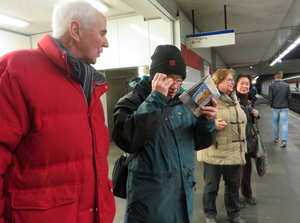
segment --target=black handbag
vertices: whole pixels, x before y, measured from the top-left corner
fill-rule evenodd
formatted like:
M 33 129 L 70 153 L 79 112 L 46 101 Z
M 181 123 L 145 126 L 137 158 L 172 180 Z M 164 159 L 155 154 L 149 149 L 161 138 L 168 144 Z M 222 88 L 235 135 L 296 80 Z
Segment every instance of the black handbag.
M 138 152 L 134 152 L 128 157 L 126 153 L 121 155 L 115 162 L 114 165 L 112 176 L 112 182 L 114 186 L 113 190 L 113 194 L 118 197 L 121 198 L 126 199 L 126 187 L 128 172 L 128 165 L 136 155 L 137 153 Z
M 113 190 L 113 194 L 118 197 L 121 198 L 126 199 L 127 190 L 126 189 L 127 180 L 128 172 L 128 166 L 135 156 L 137 155 L 138 151 L 132 153 L 128 158 L 127 154 L 123 154 L 115 161 L 113 169 L 112 178 L 112 182 L 114 187 Z M 163 123 L 172 110 L 173 106 L 166 108 L 160 117 L 161 123 Z

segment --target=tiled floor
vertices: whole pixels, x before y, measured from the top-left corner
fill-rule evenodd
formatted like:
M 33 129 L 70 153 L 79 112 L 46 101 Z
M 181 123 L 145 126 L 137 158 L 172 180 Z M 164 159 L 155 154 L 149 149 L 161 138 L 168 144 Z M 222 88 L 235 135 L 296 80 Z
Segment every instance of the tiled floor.
M 247 223 L 300 223 L 300 115 L 292 111 L 289 114 L 289 139 L 287 143 L 287 147 L 283 150 L 280 146 L 281 138 L 276 144 L 274 141 L 271 109 L 267 101 L 260 96 L 255 106 L 259 113 L 261 118 L 259 125 L 264 142 L 268 155 L 269 161 L 266 175 L 263 178 L 258 176 L 254 166 L 253 165 L 252 182 L 253 196 L 257 198 L 257 205 L 253 205 L 247 204 L 241 196 L 241 201 L 245 204 L 245 208 L 241 210 L 240 214 L 245 219 Z M 194 212 L 192 223 L 205 223 L 205 218 L 202 208 L 202 192 L 204 183 L 203 178 L 203 164 L 196 161 L 196 167 L 197 189 L 195 193 Z M 217 219 L 218 223 L 230 223 L 226 219 L 226 213 L 223 196 L 224 192 L 224 182 L 220 182 L 219 196 L 217 198 L 217 208 L 218 212 Z M 114 223 L 122 223 L 125 209 L 125 199 L 116 198 L 117 212 L 115 218 Z M 111 175 L 113 164 L 116 159 L 123 152 L 112 143 L 108 158 Z

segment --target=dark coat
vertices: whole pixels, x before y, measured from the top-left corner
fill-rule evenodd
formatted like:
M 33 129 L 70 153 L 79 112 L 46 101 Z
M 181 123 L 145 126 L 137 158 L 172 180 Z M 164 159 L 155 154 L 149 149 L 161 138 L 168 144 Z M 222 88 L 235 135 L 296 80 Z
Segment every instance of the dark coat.
M 246 133 L 247 149 L 247 153 L 249 153 L 253 151 L 254 150 L 253 135 L 253 126 L 255 119 L 251 112 L 253 109 L 251 101 L 249 99 L 247 104 L 243 103 L 240 99 L 238 99 L 242 109 L 245 113 L 247 117 Z
M 290 104 L 291 98 L 292 98 L 290 89 L 288 84 L 281 81 L 275 81 L 274 83 L 269 86 L 269 100 L 271 108 L 278 109 L 290 108 Z
M 123 222 L 163 223 L 162 222 L 174 223 L 191 221 L 193 213 L 193 188 L 196 183 L 194 171 L 195 165 L 195 158 L 194 151 L 197 149 L 202 149 L 207 147 L 213 143 L 215 136 L 215 124 L 214 119 L 208 121 L 202 116 L 198 119 L 179 101 L 178 96 L 173 99 L 169 99 L 164 95 L 157 91 L 152 90 L 149 82 L 143 78 L 143 80 L 138 82 L 133 81 L 135 86 L 133 91 L 119 100 L 114 110 L 114 115 L 115 125 L 112 136 L 116 144 L 123 150 L 130 153 L 138 150 L 138 154 L 129 165 L 127 184 L 127 193 L 126 214 Z M 160 116 L 168 105 L 174 107 L 167 120 L 160 121 Z

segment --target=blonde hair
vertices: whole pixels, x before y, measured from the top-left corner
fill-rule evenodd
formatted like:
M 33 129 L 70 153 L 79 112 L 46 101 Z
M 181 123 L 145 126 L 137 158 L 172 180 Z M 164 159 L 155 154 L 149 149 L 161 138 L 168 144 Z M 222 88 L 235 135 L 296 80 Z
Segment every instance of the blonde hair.
M 234 75 L 235 73 L 236 72 L 232 69 L 220 69 L 218 70 L 213 74 L 212 79 L 216 86 L 217 86 L 224 81 L 224 80 L 228 74 L 230 74 Z

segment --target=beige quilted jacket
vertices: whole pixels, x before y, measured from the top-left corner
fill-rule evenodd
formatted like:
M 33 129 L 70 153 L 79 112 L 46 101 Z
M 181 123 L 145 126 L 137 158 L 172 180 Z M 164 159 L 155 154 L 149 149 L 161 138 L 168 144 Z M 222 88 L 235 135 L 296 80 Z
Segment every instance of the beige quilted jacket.
M 245 153 L 247 150 L 247 145 L 245 133 L 247 123 L 247 119 L 245 113 L 241 108 L 239 103 L 237 99 L 235 91 L 233 91 L 230 96 L 221 92 L 221 97 L 217 101 L 218 105 L 218 109 L 216 119 L 220 118 L 224 118 L 228 126 L 221 130 L 217 130 L 216 141 L 213 145 L 206 149 L 198 151 L 197 154 L 198 161 L 202 161 L 208 163 L 218 165 L 228 165 L 245 164 Z

